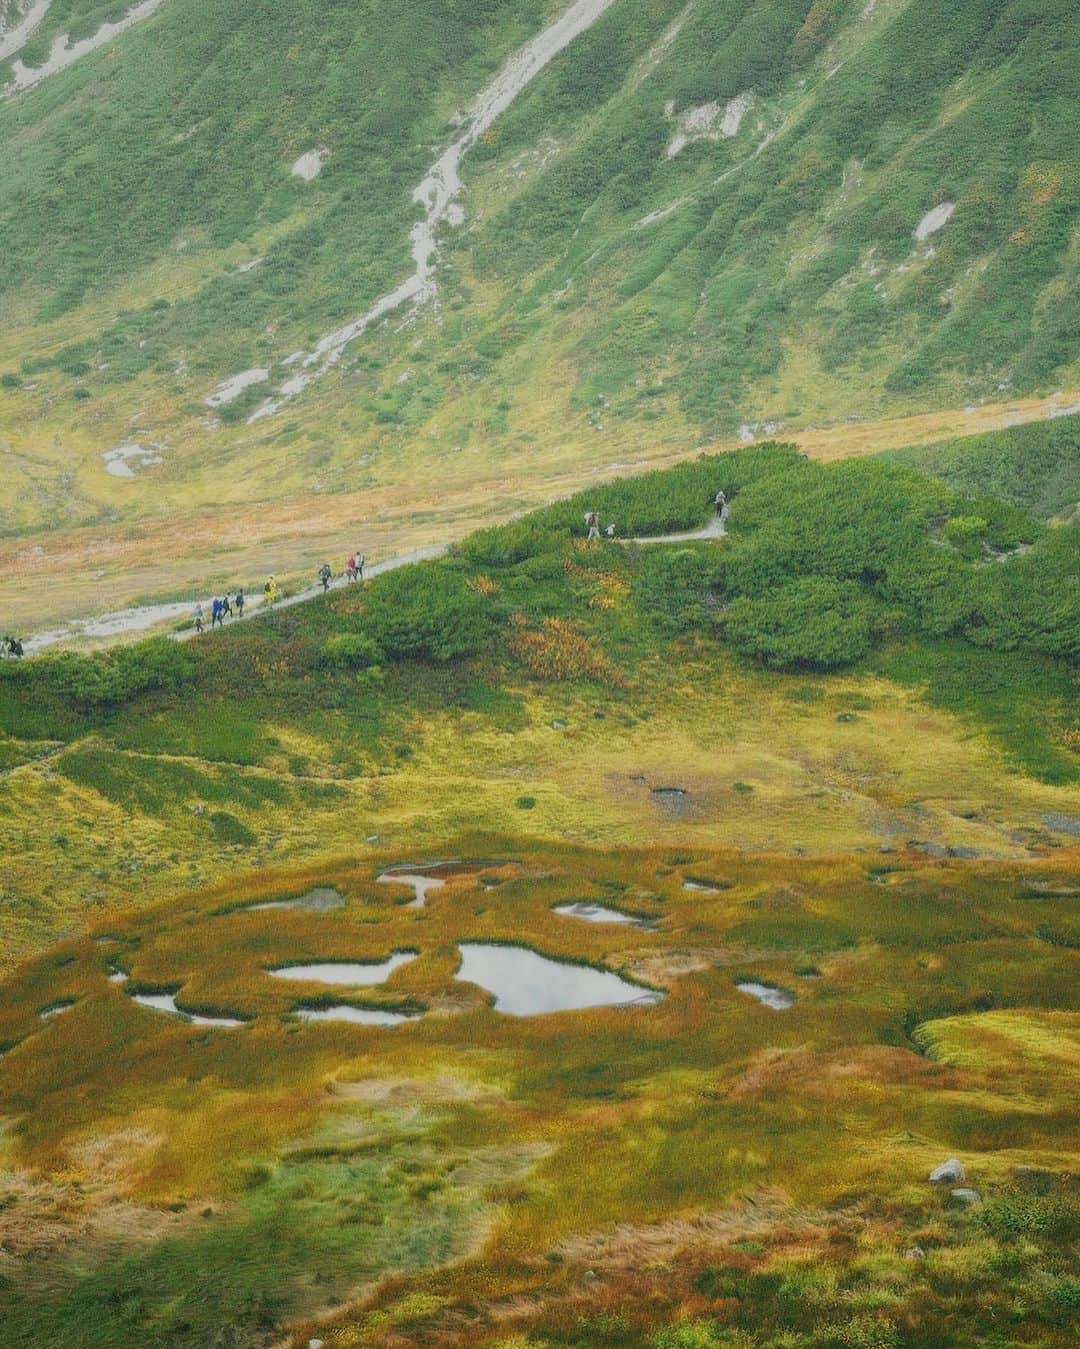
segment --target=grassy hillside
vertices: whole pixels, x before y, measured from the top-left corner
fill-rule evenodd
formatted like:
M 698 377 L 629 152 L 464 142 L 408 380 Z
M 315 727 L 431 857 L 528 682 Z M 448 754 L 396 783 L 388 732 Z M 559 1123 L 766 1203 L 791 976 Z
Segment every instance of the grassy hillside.
M 703 437 L 980 402 L 1076 386 L 1076 16 L 1073 4 L 772 1 L 764 4 L 618 0 L 534 81 L 465 158 L 464 226 L 442 232 L 438 305 L 379 327 L 348 348 L 341 364 L 270 418 L 248 426 L 244 418 L 295 369 L 284 364 L 408 275 L 412 192 L 475 94 L 510 53 L 561 8 L 496 0 L 483 5 L 248 5 L 171 0 L 112 44 L 0 107 L 8 164 L 0 190 L 1 428 L 9 468 L 0 498 L 3 527 L 24 532 L 47 520 L 94 523 L 109 540 L 185 515 L 179 551 L 196 518 L 266 502 L 359 492 L 352 514 L 377 515 L 392 494 L 408 520 L 499 481 L 507 497 L 531 499 L 567 474 L 690 448 Z M 250 368 L 269 376 L 214 412 L 204 402 L 219 382 Z M 126 481 L 107 474 L 102 455 L 134 442 L 144 450 Z M 326 151 L 320 176 L 305 183 L 289 167 L 307 152 Z
M 1048 528 L 1010 505 L 967 497 L 906 467 L 861 460 L 823 468 L 782 445 L 699 459 L 667 472 L 620 482 L 467 539 L 453 554 L 181 646 L 160 639 L 93 658 L 69 654 L 0 665 L 2 841 L 10 862 L 5 924 L 12 956 L 84 919 L 88 910 L 132 897 L 132 876 L 146 900 L 251 867 L 337 856 L 368 836 L 408 853 L 465 831 L 491 829 L 611 845 L 642 838 L 814 853 L 881 847 L 1021 857 L 1068 841 L 1078 811 L 1074 663 L 1079 637 L 1075 530 Z M 727 538 L 661 545 L 585 544 L 581 516 L 594 507 L 625 536 L 701 526 L 719 485 L 734 495 Z
M 1042 426 L 1027 426 L 983 436 L 966 437 L 907 449 L 891 457 L 938 477 L 959 490 L 972 495 L 997 497 L 1045 519 L 1075 520 L 1080 502 L 1080 416 L 1057 418 Z
M 1071 1343 L 1075 1325 L 1076 896 L 1080 888 L 1075 659 L 1080 638 L 1075 531 L 885 459 L 819 464 L 778 442 L 607 485 L 467 538 L 448 555 L 182 645 L 165 641 L 0 665 L 0 842 L 6 855 L 0 918 L 6 956 L 0 1010 L 0 1344 L 124 1349 L 139 1339 L 162 1345 L 456 1345 L 686 1349 Z M 463 942 L 495 959 L 506 946 L 625 980 L 626 1005 L 509 1016 L 461 964 Z M 294 964 L 387 961 L 380 983 L 298 982 Z M 930 1169 L 955 1154 L 975 1198 L 927 1182 Z M 412 883 L 378 881 L 386 869 L 441 879 L 418 908 Z M 591 923 L 557 908 L 598 903 L 631 923 Z M 618 526 L 616 541 L 583 538 L 587 508 Z M 718 488 L 732 499 L 724 533 L 711 523 Z M 552 967 L 515 989 L 549 990 Z

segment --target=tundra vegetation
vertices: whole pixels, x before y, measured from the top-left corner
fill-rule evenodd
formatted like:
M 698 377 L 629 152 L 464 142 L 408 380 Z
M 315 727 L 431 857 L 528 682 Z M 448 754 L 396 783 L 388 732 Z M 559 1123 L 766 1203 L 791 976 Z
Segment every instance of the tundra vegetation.
M 1016 432 L 912 465 L 902 457 L 819 465 L 782 442 L 699 459 L 591 491 L 466 539 L 450 554 L 198 639 L 0 665 L 6 977 L 0 988 L 1 1304 L 4 1344 L 306 1345 L 705 1346 L 1069 1345 L 1076 1334 L 1077 931 L 1076 533 L 1051 501 L 1061 464 L 1048 452 L 1029 487 L 1039 515 L 993 497 Z M 494 1011 L 490 994 L 457 978 L 462 943 L 508 944 L 618 974 L 663 999 L 521 1017 Z M 269 976 L 291 965 L 384 961 L 407 952 L 381 983 L 353 987 Z M 634 542 L 704 526 L 719 486 L 733 500 L 724 538 Z M 377 880 L 453 859 L 419 908 L 412 885 Z M 556 910 L 579 903 L 615 910 L 638 923 L 589 923 Z M 585 541 L 585 510 L 617 523 L 621 541 Z M 954 1155 L 967 1171 L 963 1183 L 931 1185 L 930 1170 Z M 305 1020 L 345 1010 L 400 1023 Z

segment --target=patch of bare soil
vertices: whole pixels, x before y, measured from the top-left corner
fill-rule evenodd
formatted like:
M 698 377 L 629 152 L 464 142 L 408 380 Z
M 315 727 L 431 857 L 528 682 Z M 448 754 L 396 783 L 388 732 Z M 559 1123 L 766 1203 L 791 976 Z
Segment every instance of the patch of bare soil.
M 429 1078 L 387 1077 L 348 1082 L 335 1079 L 327 1083 L 327 1092 L 337 1099 L 375 1105 L 412 1106 L 474 1101 L 492 1094 L 490 1088 L 447 1075 Z
M 636 1269 L 671 1261 L 686 1251 L 725 1247 L 734 1241 L 762 1235 L 781 1226 L 817 1229 L 818 1221 L 810 1211 L 797 1209 L 781 1190 L 762 1189 L 741 1198 L 722 1210 L 672 1218 L 653 1224 L 620 1224 L 609 1230 L 571 1238 L 556 1249 L 563 1259 L 596 1270 Z

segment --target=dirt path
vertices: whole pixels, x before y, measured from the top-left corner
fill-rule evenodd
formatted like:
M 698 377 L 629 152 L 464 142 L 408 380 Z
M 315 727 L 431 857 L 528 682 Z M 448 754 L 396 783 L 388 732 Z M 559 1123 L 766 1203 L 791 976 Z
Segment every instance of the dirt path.
M 121 638 L 150 631 L 170 621 L 174 623 L 192 618 L 196 603 L 201 603 L 205 614 L 209 617 L 213 597 L 153 605 L 134 606 L 86 620 L 76 620 L 24 639 L 23 645 L 27 655 L 34 655 L 60 643 L 77 639 Z M 727 507 L 721 517 L 714 516 L 699 530 L 666 535 L 616 540 L 624 544 L 678 543 L 714 539 L 726 536 Z M 246 604 L 244 621 L 310 601 L 325 593 L 321 583 L 317 582 L 268 606 L 260 594 L 253 594 Z M 414 549 L 365 568 L 365 577 L 372 578 L 414 563 L 444 556 L 449 545 L 433 545 Z M 193 628 L 168 635 L 179 641 L 188 641 L 200 635 Z M 330 591 L 346 588 L 350 584 L 344 575 L 331 579 Z M 227 627 L 241 620 L 226 620 Z M 204 636 L 209 636 L 213 630 L 208 628 Z
M 415 270 L 404 282 L 380 298 L 365 314 L 324 336 L 311 351 L 297 358 L 298 372 L 283 383 L 248 419 L 253 422 L 276 413 L 284 402 L 298 394 L 339 362 L 347 346 L 363 334 L 372 324 L 407 303 L 422 304 L 436 297 L 434 274 L 440 226 L 462 224 L 465 212 L 457 200 L 463 189 L 459 166 L 464 156 L 550 62 L 608 10 L 615 0 L 575 0 L 564 13 L 514 55 L 485 90 L 479 95 L 464 118 L 462 132 L 438 158 L 411 195 L 426 213 L 409 234 Z
M 36 634 L 22 641 L 26 655 L 34 655 L 60 643 L 80 639 L 120 638 L 148 632 L 166 623 L 192 619 L 196 603 L 201 603 L 208 621 L 213 597 L 196 598 L 187 601 L 131 607 L 86 620 L 77 620 Z M 320 582 L 267 605 L 261 593 L 252 595 L 245 605 L 245 618 L 226 620 L 228 625 L 254 618 L 311 600 L 325 593 Z M 371 578 L 413 563 L 438 557 L 446 552 L 446 546 L 432 546 L 415 549 L 366 568 L 365 575 Z M 186 641 L 201 635 L 192 628 L 166 634 L 178 641 Z M 331 580 L 330 590 L 343 589 L 349 583 L 343 575 Z M 204 635 L 209 636 L 212 630 L 208 628 Z
M 433 543 L 445 546 L 479 528 L 497 524 L 596 483 L 673 466 L 701 453 L 701 445 L 655 446 L 598 472 L 597 462 L 531 464 L 532 476 L 507 481 L 494 464 L 438 484 L 438 500 L 417 494 L 417 483 L 395 482 L 357 492 L 305 494 L 253 503 L 241 509 L 200 510 L 141 521 L 137 528 L 86 526 L 0 538 L 0 630 L 39 631 L 33 651 L 61 641 L 119 639 L 165 621 L 186 618 L 213 576 L 249 581 L 272 571 L 283 577 L 312 573 L 323 557 L 339 558 L 362 537 L 369 556 L 391 554 L 411 560 Z M 828 462 L 1060 416 L 1080 400 L 1080 391 L 1067 391 L 1048 398 L 1031 398 L 889 418 L 781 431 L 779 438 L 794 441 L 810 457 Z M 132 602 L 165 589 L 191 597 L 178 605 L 141 605 Z M 101 609 L 103 593 L 114 597 L 111 609 L 97 618 L 82 618 Z M 735 439 L 707 447 L 718 452 L 742 447 Z M 161 558 L 172 558 L 169 578 L 162 584 Z
M 726 537 L 726 523 L 730 508 L 725 506 L 722 515 L 712 517 L 704 527 L 696 531 L 685 532 L 656 536 L 639 537 L 617 540 L 622 543 L 643 545 L 650 544 L 667 544 L 715 539 Z

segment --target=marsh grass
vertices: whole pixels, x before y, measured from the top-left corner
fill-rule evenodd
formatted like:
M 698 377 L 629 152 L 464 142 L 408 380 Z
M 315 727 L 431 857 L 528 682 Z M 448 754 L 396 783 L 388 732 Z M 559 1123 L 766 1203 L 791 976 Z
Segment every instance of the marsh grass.
M 537 1290 L 541 1338 L 602 1311 L 615 1288 L 640 1345 L 681 1314 L 673 1288 L 725 1335 L 758 1319 L 809 1336 L 901 1310 L 933 1335 L 948 1302 L 978 1296 L 964 1260 L 989 1238 L 996 1260 L 1009 1223 L 1042 1234 L 1026 1246 L 1009 1278 L 1038 1277 L 1051 1307 L 1066 1305 L 1060 1208 L 1017 1207 L 1010 1167 L 1068 1165 L 1075 1065 L 1074 955 L 1040 940 L 1038 911 L 1014 901 L 1033 865 L 908 860 L 902 900 L 871 882 L 859 858 L 790 859 L 656 849 L 611 853 L 490 837 L 454 840 L 439 851 L 478 869 L 454 874 L 425 911 L 403 910 L 375 879 L 392 855 L 289 875 L 262 872 L 101 924 L 122 945 L 130 986 L 107 984 L 118 946 L 73 939 L 27 965 L 0 989 L 0 1104 L 18 1119 L 8 1165 L 96 1177 L 84 1141 L 143 1126 L 155 1137 L 136 1169 L 108 1183 L 135 1203 L 186 1205 L 180 1231 L 103 1264 L 91 1256 L 77 1277 L 55 1268 L 55 1292 L 26 1299 L 19 1276 L 3 1294 L 7 1326 L 91 1327 L 89 1344 L 119 1345 L 136 1320 L 168 1344 L 228 1326 L 243 1344 L 384 1270 L 429 1269 L 484 1236 L 485 1294 L 473 1265 L 386 1286 L 373 1309 L 414 1293 L 472 1302 L 470 1318 L 526 1282 Z M 568 1272 L 607 1259 L 598 1251 L 552 1265 L 545 1253 L 617 1223 L 627 1232 L 724 1207 L 780 1177 L 785 1196 L 753 1234 L 762 1252 L 709 1256 L 688 1229 L 673 1286 L 658 1301 L 618 1259 L 566 1323 L 560 1306 Z M 661 1004 L 510 1019 L 453 982 L 461 940 L 518 944 L 667 987 Z M 266 967 L 302 959 L 377 959 L 409 946 L 421 952 L 361 1003 L 427 1012 L 395 1030 L 292 1021 L 297 991 L 265 975 Z M 663 917 L 653 930 L 599 929 L 552 916 L 551 903 L 617 892 L 655 894 Z M 1002 1200 L 986 1219 L 952 1213 L 924 1185 L 928 1168 L 949 1153 L 962 1156 L 976 1185 Z M 135 1008 L 129 990 L 171 988 L 183 1006 L 251 1018 L 237 1031 L 194 1027 Z M 239 909 L 319 883 L 355 897 L 333 914 Z M 933 1297 L 924 1298 L 903 1250 L 927 1222 L 941 1223 Z M 796 1007 L 780 1016 L 735 992 L 739 973 L 799 991 Z M 801 1271 L 808 1242 L 835 1279 L 807 1302 Z M 1030 1307 L 1021 1320 L 1029 1342 L 1057 1345 L 1060 1321 Z M 683 890 L 687 866 L 730 883 L 721 894 Z M 1042 883 L 1075 884 L 1074 862 L 1035 863 Z M 483 886 L 484 858 L 519 864 L 495 890 Z M 339 1335 L 358 1344 L 383 1321 L 361 1312 Z M 36 1012 L 57 999 L 77 1005 L 44 1024 Z M 800 981 L 809 954 L 821 978 Z M 783 918 L 795 901 L 808 926 Z M 123 1313 L 107 1313 L 123 1286 Z M 483 1318 L 472 1340 L 488 1342 Z

